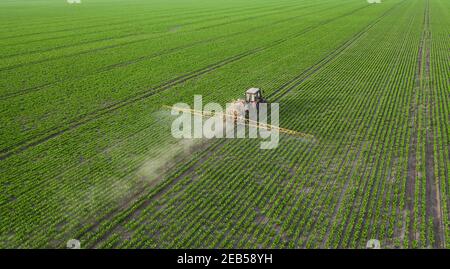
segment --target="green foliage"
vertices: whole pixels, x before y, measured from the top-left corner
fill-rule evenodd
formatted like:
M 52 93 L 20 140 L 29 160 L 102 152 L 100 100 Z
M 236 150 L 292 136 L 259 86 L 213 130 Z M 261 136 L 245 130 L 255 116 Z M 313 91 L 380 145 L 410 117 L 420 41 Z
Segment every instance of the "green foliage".
M 368 239 L 379 239 L 383 247 L 448 247 L 450 243 L 449 206 L 450 129 L 449 56 L 450 2 L 445 0 L 387 0 L 372 6 L 363 0 L 260 0 L 221 0 L 213 1 L 183 0 L 83 1 L 78 5 L 69 5 L 62 1 L 19 1 L 0 1 L 0 99 L 1 105 L 0 160 L 0 248 L 64 247 L 69 238 L 80 239 L 82 247 L 115 248 L 364 248 Z M 193 94 L 202 94 L 204 102 L 225 103 L 237 98 L 249 87 L 261 87 L 269 101 L 280 103 L 280 126 L 313 134 L 319 141 L 301 141 L 282 134 L 278 149 L 260 151 L 258 139 L 220 139 L 186 145 L 172 137 L 170 131 L 171 117 L 161 107 L 179 102 L 193 103 Z

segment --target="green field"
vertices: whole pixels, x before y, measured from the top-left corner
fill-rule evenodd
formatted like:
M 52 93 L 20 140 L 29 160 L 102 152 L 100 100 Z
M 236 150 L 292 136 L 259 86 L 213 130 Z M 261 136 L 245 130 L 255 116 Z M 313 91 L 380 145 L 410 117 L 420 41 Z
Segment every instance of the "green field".
M 365 248 L 368 239 L 379 239 L 383 248 L 449 248 L 450 241 L 450 0 L 383 0 L 381 4 L 370 4 L 365 0 L 83 0 L 79 4 L 69 4 L 64 0 L 1 0 L 0 13 L 0 248 L 65 248 L 68 239 L 79 239 L 83 248 Z M 204 102 L 226 103 L 242 96 L 245 90 L 252 87 L 260 87 L 269 101 L 280 103 L 280 126 L 315 135 L 316 141 L 305 141 L 282 135 L 277 149 L 261 150 L 257 139 L 178 140 L 171 136 L 171 116 L 161 107 L 179 102 L 193 103 L 194 94 L 202 95 Z

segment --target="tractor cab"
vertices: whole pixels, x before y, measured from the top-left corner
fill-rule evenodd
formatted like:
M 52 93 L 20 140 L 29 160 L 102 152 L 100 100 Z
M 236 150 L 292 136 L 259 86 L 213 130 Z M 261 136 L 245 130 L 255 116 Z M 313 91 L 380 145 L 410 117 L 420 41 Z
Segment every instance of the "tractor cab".
M 262 96 L 262 91 L 258 88 L 249 88 L 245 93 L 245 100 L 239 99 L 233 102 L 227 109 L 226 114 L 232 116 L 235 123 L 236 123 L 238 118 L 244 118 L 249 119 L 249 109 L 256 109 L 258 112 L 260 103 L 268 103 Z M 226 117 L 223 118 L 226 119 Z
M 262 95 L 262 91 L 258 88 L 251 88 L 246 91 L 245 99 L 246 103 L 255 103 L 264 102 Z

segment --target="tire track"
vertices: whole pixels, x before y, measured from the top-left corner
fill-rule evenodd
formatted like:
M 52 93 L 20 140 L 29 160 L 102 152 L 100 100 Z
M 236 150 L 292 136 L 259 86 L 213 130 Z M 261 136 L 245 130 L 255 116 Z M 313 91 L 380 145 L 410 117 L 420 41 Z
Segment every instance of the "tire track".
M 292 80 L 286 83 L 279 89 L 273 93 L 271 94 L 271 99 L 277 100 L 285 96 L 286 93 L 290 91 L 294 88 L 302 83 L 302 82 L 322 68 L 329 62 L 333 59 L 338 57 L 342 51 L 349 47 L 348 42 L 345 42 L 342 46 L 337 49 L 330 54 L 321 61 L 315 65 L 306 70 L 304 73 L 298 76 Z M 284 92 L 276 98 L 273 98 L 272 96 L 277 94 L 282 88 L 287 88 L 287 91 Z M 294 85 L 288 88 L 286 87 L 290 84 L 295 81 Z M 313 70 L 313 72 L 310 71 Z
M 173 9 L 168 9 L 169 13 L 156 16 L 152 17 L 152 19 L 167 18 L 173 19 L 173 17 L 168 17 L 168 15 L 172 15 L 179 18 L 179 17 L 184 15 L 188 15 L 187 17 L 183 17 L 183 19 L 197 18 L 200 15 L 209 14 L 213 11 L 208 8 L 206 8 L 200 11 L 196 10 L 196 15 L 192 15 L 192 10 L 184 12 L 180 14 L 173 15 Z M 63 29 L 44 32 L 39 32 L 7 36 L 2 37 L 2 40 L 39 35 L 57 33 L 70 31 L 75 30 L 80 30 L 79 26 L 74 28 L 69 28 Z M 84 26 L 83 29 L 90 29 L 98 27 L 111 26 L 126 24 L 131 23 L 135 23 L 135 20 L 127 20 L 113 23 L 95 24 L 97 25 Z M 220 14 L 227 14 L 227 12 L 232 13 L 236 11 L 237 7 L 229 7 L 231 8 L 222 9 Z M 255 7 L 250 6 L 244 9 L 240 9 L 239 11 L 246 10 L 255 10 Z M 278 4 L 275 5 L 265 6 L 257 9 L 271 8 L 269 7 L 277 7 Z M 152 14 L 147 12 L 136 14 L 134 16 L 144 15 Z M 103 22 L 105 20 L 110 20 L 111 18 L 107 17 L 105 18 L 101 18 L 99 22 Z M 147 17 L 145 17 L 139 21 L 147 21 Z M 119 19 L 123 18 L 123 16 L 118 16 Z M 64 25 L 67 25 L 67 22 L 64 22 Z M 289 3 L 288 1 L 283 4 Z M 3 34 L 5 33 L 0 33 L 0 35 Z M 184 11 L 184 9 L 181 10 Z
M 31 28 L 31 30 L 37 27 L 44 27 L 49 25 L 54 26 L 63 26 L 68 24 L 66 23 L 79 23 L 78 18 L 74 20 L 68 21 L 66 15 L 61 17 L 52 17 L 53 21 L 47 20 L 43 22 L 41 18 L 29 24 L 23 24 L 19 22 L 15 22 L 8 24 L 3 25 L 5 29 L 13 26 L 18 28 L 8 29 L 12 31 L 0 32 L 0 35 L 7 34 L 14 32 L 18 30 L 23 30 L 24 27 Z M 89 24 L 101 22 L 105 20 L 120 19 L 124 16 L 106 17 L 100 17 L 97 15 L 94 20 L 90 20 L 82 19 L 82 22 L 89 23 Z M 174 9 L 157 10 L 157 12 L 169 12 L 157 17 L 163 17 L 168 15 L 166 14 L 172 14 L 176 11 L 180 10 L 185 11 L 185 9 L 179 8 L 172 8 Z M 139 13 L 135 13 L 127 14 L 129 16 L 138 16 L 142 15 L 146 16 L 155 14 L 147 12 L 141 13 L 139 10 Z M 23 35 L 35 35 L 44 33 L 52 33 L 50 32 L 42 32 L 38 33 L 28 33 Z M 61 20 L 65 20 L 63 23 L 55 25 L 55 22 L 61 22 Z M 59 29 L 66 31 L 71 29 L 73 30 L 76 28 L 71 28 L 67 29 Z M 134 21 L 123 21 L 120 23 L 128 23 Z M 22 34 L 16 37 L 22 37 Z M 96 25 L 99 26 L 106 26 L 104 25 Z M 185 14 L 189 12 L 188 12 L 180 14 Z

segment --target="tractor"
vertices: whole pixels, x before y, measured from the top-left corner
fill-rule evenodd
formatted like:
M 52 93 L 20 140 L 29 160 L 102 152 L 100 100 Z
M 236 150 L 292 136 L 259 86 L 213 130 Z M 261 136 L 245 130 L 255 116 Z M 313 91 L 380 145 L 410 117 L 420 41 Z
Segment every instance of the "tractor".
M 229 108 L 227 109 L 226 114 L 233 117 L 233 122 L 236 123 L 238 118 L 242 118 L 249 119 L 249 111 L 254 108 L 258 113 L 260 103 L 267 103 L 267 102 L 262 95 L 262 91 L 258 88 L 249 88 L 245 93 L 245 99 L 239 99 L 233 102 Z

